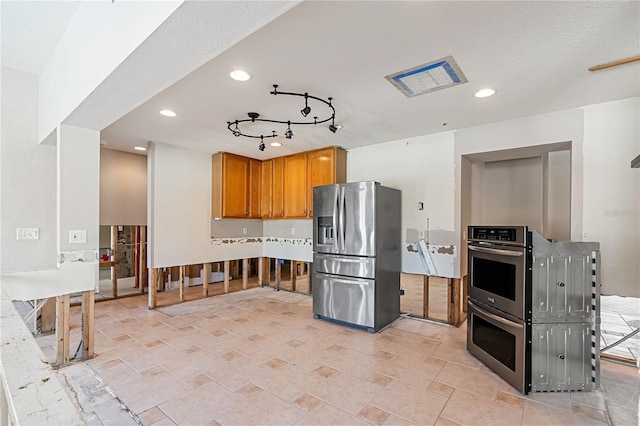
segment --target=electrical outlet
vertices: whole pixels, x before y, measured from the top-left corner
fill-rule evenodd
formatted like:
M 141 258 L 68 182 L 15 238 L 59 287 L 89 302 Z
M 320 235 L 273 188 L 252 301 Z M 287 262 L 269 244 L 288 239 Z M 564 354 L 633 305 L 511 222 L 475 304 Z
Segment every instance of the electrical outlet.
M 80 244 L 87 243 L 87 231 L 85 230 L 70 230 L 69 233 L 69 243 L 74 244 Z
M 295 227 L 292 227 L 291 230 L 291 234 L 293 237 L 296 233 Z
M 16 236 L 17 240 L 35 240 L 39 239 L 39 228 L 17 228 L 17 234 Z
M 247 235 L 247 227 L 243 227 L 242 229 L 242 233 L 243 235 Z

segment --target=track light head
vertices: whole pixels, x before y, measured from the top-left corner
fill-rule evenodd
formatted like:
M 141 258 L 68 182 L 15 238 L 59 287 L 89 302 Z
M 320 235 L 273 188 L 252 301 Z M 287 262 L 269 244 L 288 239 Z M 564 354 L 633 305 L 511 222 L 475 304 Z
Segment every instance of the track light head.
M 332 123 L 329 127 L 330 131 L 334 133 L 338 130 L 338 127 L 333 124 Z
M 261 152 L 265 150 L 265 146 L 264 142 L 261 142 L 258 148 Z
M 301 110 L 301 114 L 305 117 L 311 112 L 311 108 L 308 105 L 308 93 L 305 93 L 305 107 Z
M 291 139 L 293 135 L 293 133 L 290 127 L 290 122 L 288 122 L 288 127 L 284 134 L 286 139 Z

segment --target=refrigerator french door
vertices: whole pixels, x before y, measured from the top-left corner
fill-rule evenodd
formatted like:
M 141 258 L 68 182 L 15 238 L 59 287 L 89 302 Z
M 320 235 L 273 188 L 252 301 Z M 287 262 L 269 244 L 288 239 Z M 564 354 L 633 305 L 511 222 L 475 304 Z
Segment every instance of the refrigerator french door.
M 314 215 L 313 221 L 314 243 L 314 256 L 312 277 L 314 317 L 338 321 L 367 328 L 371 332 L 377 331 L 398 317 L 400 310 L 401 226 L 401 194 L 399 190 L 385 187 L 376 182 L 368 181 L 315 187 L 313 195 Z

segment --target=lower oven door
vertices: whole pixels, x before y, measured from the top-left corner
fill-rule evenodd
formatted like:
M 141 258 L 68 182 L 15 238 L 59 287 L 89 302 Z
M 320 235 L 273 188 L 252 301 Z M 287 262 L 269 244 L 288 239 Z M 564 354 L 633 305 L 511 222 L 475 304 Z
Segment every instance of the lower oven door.
M 468 248 L 468 269 L 469 273 L 468 290 L 469 298 L 494 307 L 518 318 L 525 319 L 525 294 L 528 283 L 526 278 L 527 272 L 527 251 L 526 247 L 498 245 L 483 245 L 469 243 Z
M 527 348 L 527 325 L 524 321 L 510 317 L 488 306 L 482 306 L 469 299 L 468 304 L 467 335 L 467 350 L 523 394 L 527 394 L 530 387 L 530 369 L 529 364 L 530 352 Z

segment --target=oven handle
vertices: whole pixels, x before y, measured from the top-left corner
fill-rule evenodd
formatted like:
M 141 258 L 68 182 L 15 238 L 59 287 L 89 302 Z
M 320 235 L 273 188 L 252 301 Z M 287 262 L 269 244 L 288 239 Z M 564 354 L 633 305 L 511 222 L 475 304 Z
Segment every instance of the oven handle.
M 510 327 L 522 329 L 524 325 L 509 320 L 501 317 L 497 315 L 491 313 L 483 309 L 474 303 L 470 300 L 468 300 L 469 305 L 470 305 L 479 312 L 495 321 L 503 324 Z
M 473 246 L 469 245 L 468 248 L 469 250 L 487 253 L 515 257 L 520 257 L 524 254 L 520 251 L 516 251 L 500 249 L 489 248 Z

